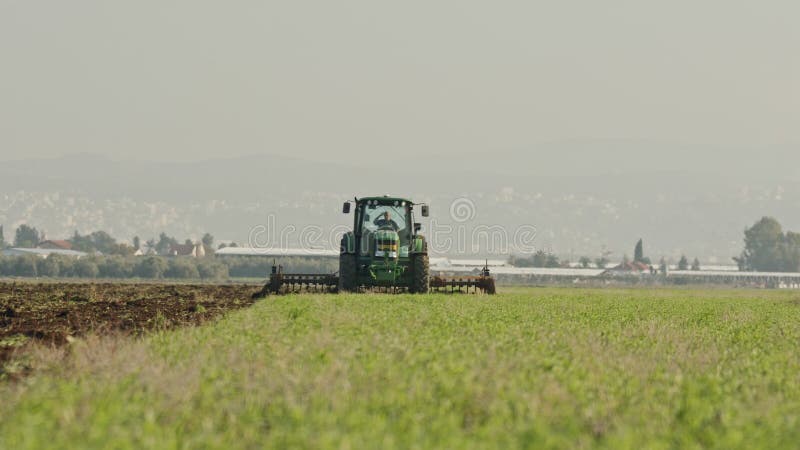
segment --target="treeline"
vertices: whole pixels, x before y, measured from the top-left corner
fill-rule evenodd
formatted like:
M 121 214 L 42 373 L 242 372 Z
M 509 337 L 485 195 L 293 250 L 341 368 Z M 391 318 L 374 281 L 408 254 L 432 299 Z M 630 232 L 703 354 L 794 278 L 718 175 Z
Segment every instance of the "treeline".
M 180 258 L 117 256 L 90 256 L 77 259 L 58 255 L 51 255 L 46 258 L 30 255 L 0 257 L 0 276 L 26 277 L 75 278 L 99 278 L 184 279 L 218 280 L 227 278 L 229 274 L 228 267 L 220 261 L 211 259 Z
M 137 250 L 145 249 L 159 255 L 169 255 L 172 248 L 178 245 L 196 245 L 192 239 L 185 239 L 182 243 L 177 239 L 162 232 L 157 239 L 153 238 L 144 242 L 136 235 L 132 240 L 132 245 L 124 242 L 119 242 L 107 232 L 100 230 L 83 235 L 76 231 L 67 241 L 71 245 L 71 249 L 87 253 L 122 256 L 132 256 Z M 15 230 L 13 242 L 9 245 L 5 240 L 3 226 L 0 224 L 0 249 L 10 246 L 21 248 L 34 248 L 46 240 L 45 233 L 30 225 L 22 224 Z M 214 254 L 214 238 L 210 233 L 205 233 L 200 241 L 207 255 Z M 224 248 L 227 244 L 220 244 L 219 248 Z M 229 246 L 236 246 L 235 242 Z
M 155 280 L 161 279 L 222 280 L 232 277 L 265 278 L 271 270 L 272 260 L 254 257 L 212 258 L 191 258 L 154 256 L 140 257 L 114 255 L 108 256 L 89 256 L 78 259 L 59 255 L 51 255 L 46 258 L 30 255 L 21 256 L 0 256 L 0 276 L 13 277 L 81 278 L 88 279 L 100 278 L 121 279 L 133 278 Z M 309 273 L 332 273 L 338 270 L 338 260 L 332 259 L 283 258 L 276 263 L 283 265 L 286 271 Z
M 744 249 L 741 254 L 733 259 L 737 264 L 740 271 L 777 272 L 800 272 L 800 232 L 784 231 L 782 226 L 774 217 L 763 217 L 752 226 L 744 229 Z M 560 261 L 557 256 L 543 251 L 539 251 L 528 257 L 513 256 L 509 259 L 510 263 L 518 267 L 565 267 L 570 264 L 565 261 Z M 655 270 L 649 258 L 645 256 L 641 238 L 635 246 L 633 264 L 639 263 L 640 267 L 649 266 L 651 271 Z M 684 271 L 688 270 L 697 271 L 701 270 L 700 260 L 696 257 L 691 263 L 686 256 L 682 255 L 677 265 L 678 270 Z M 593 261 L 598 268 L 605 268 L 609 261 L 605 255 Z M 592 260 L 586 256 L 579 259 L 580 267 L 587 267 L 591 264 Z M 668 265 L 666 259 L 662 258 L 659 265 L 659 272 L 666 273 Z M 628 267 L 631 263 L 626 255 L 621 265 L 623 268 Z
M 510 265 L 518 267 L 549 268 L 566 268 L 573 267 L 569 260 L 560 258 L 556 255 L 540 250 L 529 256 L 512 255 L 508 261 Z M 653 273 L 657 272 L 650 258 L 645 256 L 643 240 L 639 239 L 634 248 L 634 256 L 632 260 L 625 254 L 618 267 L 624 270 L 638 271 L 649 270 Z M 612 262 L 608 257 L 610 253 L 605 251 L 601 256 L 594 259 L 587 256 L 579 257 L 576 267 L 587 268 L 594 267 L 600 269 L 606 269 Z M 695 258 L 691 265 L 684 254 L 677 265 L 679 270 L 701 270 L 699 259 Z M 668 266 L 666 259 L 662 257 L 658 271 L 666 274 Z
M 566 259 L 561 259 L 555 254 L 540 250 L 529 256 L 511 255 L 508 260 L 509 264 L 516 267 L 549 268 L 567 268 L 571 267 L 570 261 Z M 605 255 L 592 260 L 591 258 L 585 256 L 578 259 L 579 267 L 586 268 L 590 267 L 593 262 L 596 268 L 606 268 L 610 261 Z
M 563 264 L 556 255 L 540 250 L 529 256 L 524 256 L 512 255 L 509 259 L 509 264 L 516 267 L 552 268 L 563 267 Z

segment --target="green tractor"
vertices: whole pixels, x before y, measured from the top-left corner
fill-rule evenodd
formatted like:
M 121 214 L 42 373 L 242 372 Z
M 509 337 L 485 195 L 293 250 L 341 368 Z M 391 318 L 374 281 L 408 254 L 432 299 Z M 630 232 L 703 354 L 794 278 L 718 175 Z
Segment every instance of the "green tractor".
M 426 293 L 429 289 L 429 266 L 426 240 L 419 232 L 422 225 L 414 221 L 414 203 L 408 199 L 384 196 L 378 197 L 355 198 L 354 202 L 344 202 L 343 213 L 348 214 L 354 204 L 354 223 L 353 230 L 346 233 L 341 240 L 338 288 L 339 292 L 353 292 L 362 287 L 404 289 L 412 293 Z M 428 205 L 420 205 L 421 216 L 428 217 Z
M 495 294 L 495 283 L 486 266 L 480 274 L 448 278 L 440 276 L 431 277 L 429 273 L 428 247 L 424 236 L 420 234 L 421 224 L 414 221 L 414 207 L 419 206 L 421 216 L 428 217 L 428 205 L 415 203 L 405 198 L 384 196 L 359 198 L 343 203 L 343 214 L 354 213 L 353 230 L 344 234 L 341 241 L 339 270 L 338 274 L 285 273 L 282 266 L 273 265 L 267 284 L 252 297 L 257 298 L 272 294 L 309 290 L 317 292 L 358 292 L 370 290 L 379 290 L 395 292 L 426 293 L 433 289 L 439 292 L 481 292 Z

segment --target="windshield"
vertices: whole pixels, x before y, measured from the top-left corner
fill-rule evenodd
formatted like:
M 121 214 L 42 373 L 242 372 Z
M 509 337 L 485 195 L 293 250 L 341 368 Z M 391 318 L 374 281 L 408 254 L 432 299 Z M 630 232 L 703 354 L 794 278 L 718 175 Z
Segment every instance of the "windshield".
M 377 206 L 369 206 L 365 208 L 363 218 L 363 231 L 373 232 L 379 229 L 388 229 L 396 231 L 401 235 L 407 234 L 408 227 L 406 217 L 406 208 L 402 206 L 375 205 Z
M 372 205 L 364 204 L 360 210 L 360 217 L 359 222 L 361 234 L 360 253 L 364 255 L 370 254 L 370 243 L 373 241 L 375 232 L 381 229 L 386 230 L 393 230 L 397 232 L 399 237 L 399 252 L 401 257 L 407 257 L 409 250 L 409 244 L 412 231 L 410 224 L 410 211 L 408 205 L 400 205 L 396 206 L 388 205 Z

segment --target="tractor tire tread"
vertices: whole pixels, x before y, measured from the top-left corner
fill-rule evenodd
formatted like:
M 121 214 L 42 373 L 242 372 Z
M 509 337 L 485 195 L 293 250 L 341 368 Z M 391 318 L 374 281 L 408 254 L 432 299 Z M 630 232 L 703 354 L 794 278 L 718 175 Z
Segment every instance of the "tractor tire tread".
M 357 275 L 356 256 L 351 254 L 341 254 L 340 257 L 338 291 L 341 292 L 354 292 L 357 288 L 356 281 Z
M 412 285 L 410 291 L 413 293 L 426 294 L 429 290 L 429 259 L 427 254 L 416 254 L 413 259 L 413 276 Z

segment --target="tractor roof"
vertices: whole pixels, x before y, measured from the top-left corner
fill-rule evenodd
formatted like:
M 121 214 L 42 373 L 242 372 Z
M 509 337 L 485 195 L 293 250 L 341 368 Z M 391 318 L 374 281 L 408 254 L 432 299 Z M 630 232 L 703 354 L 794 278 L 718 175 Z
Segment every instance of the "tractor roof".
M 402 202 L 404 201 L 410 204 L 414 204 L 414 202 L 406 198 L 396 197 L 386 195 L 382 196 L 366 197 L 358 198 L 358 203 L 375 200 L 380 204 L 391 204 L 397 201 Z

